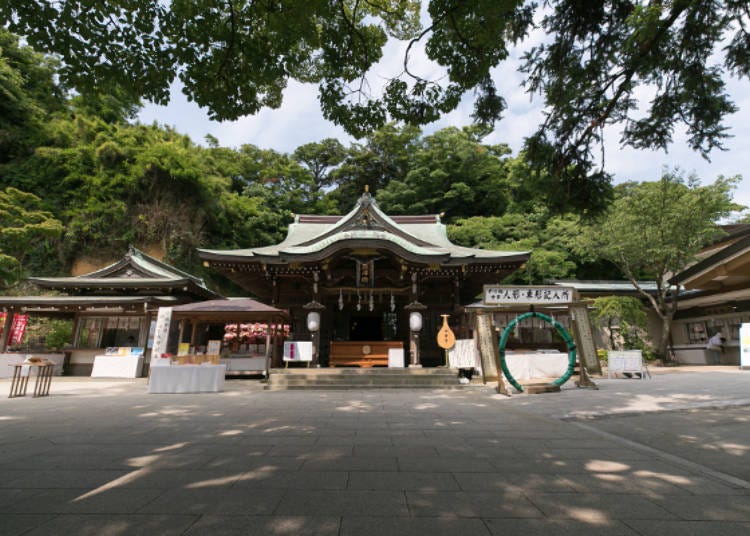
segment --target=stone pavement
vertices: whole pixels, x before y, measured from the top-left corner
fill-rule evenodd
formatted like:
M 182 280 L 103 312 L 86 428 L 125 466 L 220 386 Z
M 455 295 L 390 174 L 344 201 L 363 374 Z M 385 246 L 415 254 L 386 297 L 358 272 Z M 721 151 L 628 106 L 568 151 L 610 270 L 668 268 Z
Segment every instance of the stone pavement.
M 0 381 L 0 525 L 1 535 L 286 535 L 556 535 L 750 535 L 750 373 L 728 367 L 652 370 L 652 380 L 598 380 L 601 390 L 579 390 L 567 385 L 560 394 L 500 396 L 489 386 L 456 391 L 366 391 L 264 392 L 256 381 L 228 380 L 225 393 L 192 395 L 147 395 L 144 380 L 99 380 L 55 377 L 49 398 L 6 399 L 9 381 Z

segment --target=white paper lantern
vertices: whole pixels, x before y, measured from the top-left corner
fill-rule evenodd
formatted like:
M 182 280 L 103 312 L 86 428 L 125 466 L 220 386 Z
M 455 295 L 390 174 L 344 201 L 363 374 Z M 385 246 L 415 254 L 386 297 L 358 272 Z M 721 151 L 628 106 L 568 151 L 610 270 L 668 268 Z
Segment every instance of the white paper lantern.
M 410 313 L 409 320 L 409 324 L 411 331 L 417 332 L 422 329 L 422 317 L 421 313 L 415 311 Z
M 317 332 L 320 328 L 320 314 L 315 311 L 310 311 L 307 316 L 307 327 L 310 332 Z

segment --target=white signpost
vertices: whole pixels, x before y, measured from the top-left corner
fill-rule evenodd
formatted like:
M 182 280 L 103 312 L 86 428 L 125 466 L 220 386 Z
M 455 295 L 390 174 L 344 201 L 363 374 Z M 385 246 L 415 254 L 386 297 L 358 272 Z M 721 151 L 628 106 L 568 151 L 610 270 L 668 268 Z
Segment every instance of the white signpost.
M 750 370 L 750 323 L 742 323 L 740 330 L 740 368 L 743 370 Z
M 641 350 L 634 350 L 616 351 L 612 350 L 607 352 L 608 364 L 608 378 L 616 377 L 616 373 L 629 374 L 640 374 L 640 380 L 644 378 L 648 371 L 644 369 L 642 354 Z
M 286 362 L 312 362 L 313 354 L 312 341 L 284 341 L 283 360 Z

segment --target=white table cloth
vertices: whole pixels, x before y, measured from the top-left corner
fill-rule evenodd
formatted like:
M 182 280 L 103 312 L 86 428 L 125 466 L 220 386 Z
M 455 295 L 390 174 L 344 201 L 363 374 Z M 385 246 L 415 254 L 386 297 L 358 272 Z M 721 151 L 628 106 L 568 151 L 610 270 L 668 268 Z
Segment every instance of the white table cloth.
M 216 392 L 223 391 L 226 368 L 226 365 L 179 365 L 151 367 L 148 389 L 148 393 L 183 393 Z
M 126 378 L 135 378 L 141 376 L 143 364 L 143 355 L 95 355 L 91 377 Z
M 505 360 L 511 374 L 517 380 L 525 380 L 537 378 L 558 378 L 564 374 L 568 366 L 568 354 L 564 353 L 506 353 Z

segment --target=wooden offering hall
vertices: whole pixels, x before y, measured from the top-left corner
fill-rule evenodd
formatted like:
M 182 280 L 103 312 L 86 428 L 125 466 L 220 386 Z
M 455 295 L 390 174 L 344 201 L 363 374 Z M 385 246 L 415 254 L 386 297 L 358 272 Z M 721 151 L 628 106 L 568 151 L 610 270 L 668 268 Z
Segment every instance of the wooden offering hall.
M 273 246 L 234 250 L 198 250 L 205 264 L 222 273 L 262 301 L 290 311 L 292 326 L 291 340 L 313 341 L 313 362 L 331 366 L 387 366 L 400 357 L 409 365 L 443 365 L 444 351 L 438 347 L 436 336 L 442 324 L 441 315 L 450 315 L 450 323 L 458 336 L 468 336 L 471 326 L 462 306 L 475 302 L 485 284 L 497 283 L 528 260 L 529 253 L 482 250 L 462 247 L 451 243 L 439 215 L 389 216 L 382 211 L 369 193 L 365 191 L 351 212 L 343 216 L 297 215 L 284 241 Z M 273 366 L 283 365 L 279 359 Z

